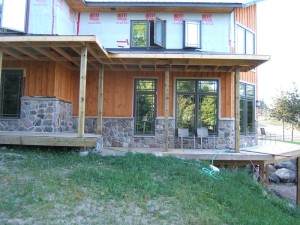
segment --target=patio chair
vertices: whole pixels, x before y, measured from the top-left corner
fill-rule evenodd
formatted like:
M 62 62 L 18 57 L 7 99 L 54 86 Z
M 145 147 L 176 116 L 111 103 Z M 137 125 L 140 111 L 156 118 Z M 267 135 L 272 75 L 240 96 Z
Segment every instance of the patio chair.
M 189 129 L 187 128 L 178 128 L 178 137 L 180 138 L 181 142 L 181 149 L 183 149 L 183 139 L 185 138 L 189 140 L 192 138 L 193 138 L 194 146 L 194 150 L 195 148 L 195 136 L 190 136 L 189 131 Z
M 271 144 L 272 140 L 273 137 L 276 145 L 276 134 L 271 134 L 271 132 L 268 136 L 265 130 L 265 128 L 260 128 L 260 135 L 259 140 L 261 140 L 261 145 L 264 141 L 266 144 L 266 140 L 269 139 Z
M 208 146 L 209 142 L 209 138 L 213 138 L 213 147 L 215 150 L 215 139 L 214 135 L 213 137 L 210 137 L 208 132 L 208 128 L 204 127 L 199 127 L 201 128 L 197 128 L 197 137 L 200 138 L 201 142 L 201 149 L 203 149 L 203 143 L 206 143 Z

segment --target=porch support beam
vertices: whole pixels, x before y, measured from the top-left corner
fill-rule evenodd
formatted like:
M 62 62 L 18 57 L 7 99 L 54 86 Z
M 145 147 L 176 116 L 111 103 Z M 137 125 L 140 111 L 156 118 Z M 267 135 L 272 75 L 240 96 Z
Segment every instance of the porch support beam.
M 296 204 L 299 208 L 300 206 L 300 180 L 299 182 L 300 176 L 300 156 L 298 157 L 297 158 L 297 187 L 296 196 L 297 194 L 296 199 Z
M 97 128 L 97 134 L 102 135 L 103 116 L 103 88 L 104 70 L 104 65 L 100 65 L 99 71 L 98 86 L 98 111 Z
M 235 69 L 235 102 L 234 100 L 235 106 L 235 152 L 238 153 L 240 152 L 240 133 L 239 129 L 240 125 L 240 103 L 239 105 L 240 99 L 240 69 L 241 68 L 237 67 Z
M 84 133 L 85 115 L 85 109 L 86 89 L 86 85 L 87 65 L 87 47 L 85 46 L 81 48 L 81 53 L 80 72 L 80 81 L 79 98 L 78 125 L 78 135 L 79 137 L 83 137 Z
M 0 93 L 2 93 L 2 68 L 3 56 L 3 52 L 1 48 L 0 51 Z M 1 112 L 3 112 L 3 110 L 1 106 L 0 107 Z
M 164 111 L 165 116 L 164 121 L 164 151 L 168 151 L 168 135 L 169 125 L 168 127 L 169 119 L 169 82 L 170 66 L 167 66 L 165 72 L 165 94 L 164 103 L 165 101 L 164 107 L 165 113 Z

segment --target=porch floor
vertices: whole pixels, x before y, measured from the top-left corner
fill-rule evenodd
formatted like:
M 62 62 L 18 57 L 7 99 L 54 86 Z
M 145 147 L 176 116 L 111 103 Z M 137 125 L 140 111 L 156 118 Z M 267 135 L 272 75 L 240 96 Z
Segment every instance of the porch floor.
M 71 133 L 59 132 L 55 133 L 39 132 L 26 132 L 4 131 L 0 131 L 0 144 L 17 145 L 24 145 L 47 146 L 55 146 L 78 147 L 95 147 L 98 139 L 102 135 L 90 134 L 85 134 L 81 137 L 76 133 Z
M 194 159 L 205 160 L 224 161 L 259 161 L 268 164 L 279 161 L 283 161 L 299 157 L 300 155 L 300 145 L 286 143 L 280 142 L 275 143 L 277 144 L 267 144 L 250 147 L 241 148 L 239 153 L 235 153 L 234 150 L 226 149 L 168 149 L 168 151 L 165 151 L 161 148 L 133 148 L 111 147 L 104 147 L 103 151 L 107 153 L 120 152 L 147 153 L 151 153 L 157 156 L 172 156 L 176 157 Z

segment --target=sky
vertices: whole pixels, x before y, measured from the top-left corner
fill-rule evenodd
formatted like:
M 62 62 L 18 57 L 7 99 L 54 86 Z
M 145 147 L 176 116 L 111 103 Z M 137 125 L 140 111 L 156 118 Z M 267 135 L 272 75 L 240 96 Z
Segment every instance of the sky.
M 258 76 L 258 99 L 263 100 L 268 104 L 272 104 L 272 98 L 279 96 L 281 90 L 289 90 L 292 86 L 293 82 L 295 82 L 300 92 L 300 69 L 297 68 L 300 66 L 300 36 L 299 31 L 300 12 L 298 8 L 299 4 L 297 0 L 287 0 L 283 1 L 277 0 L 265 0 L 257 4 L 257 54 L 262 55 L 271 55 L 271 60 L 263 64 L 257 68 Z

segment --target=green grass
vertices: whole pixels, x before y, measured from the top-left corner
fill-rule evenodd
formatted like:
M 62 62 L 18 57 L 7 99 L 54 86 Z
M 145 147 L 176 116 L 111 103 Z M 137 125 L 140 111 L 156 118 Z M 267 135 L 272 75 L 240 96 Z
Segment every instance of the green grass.
M 57 150 L 24 148 L 6 149 L 1 148 L 0 153 L 0 224 L 162 224 L 199 224 L 203 225 L 226 224 L 250 224 L 269 225 L 300 224 L 300 214 L 299 209 L 289 207 L 287 201 L 276 198 L 265 190 L 245 172 L 237 170 L 233 171 L 222 169 L 217 180 L 199 171 L 203 168 L 207 168 L 208 163 L 189 160 L 184 160 L 168 157 L 157 157 L 147 154 L 128 154 L 123 157 L 103 156 L 92 154 L 82 158 L 77 153 L 66 150 Z

